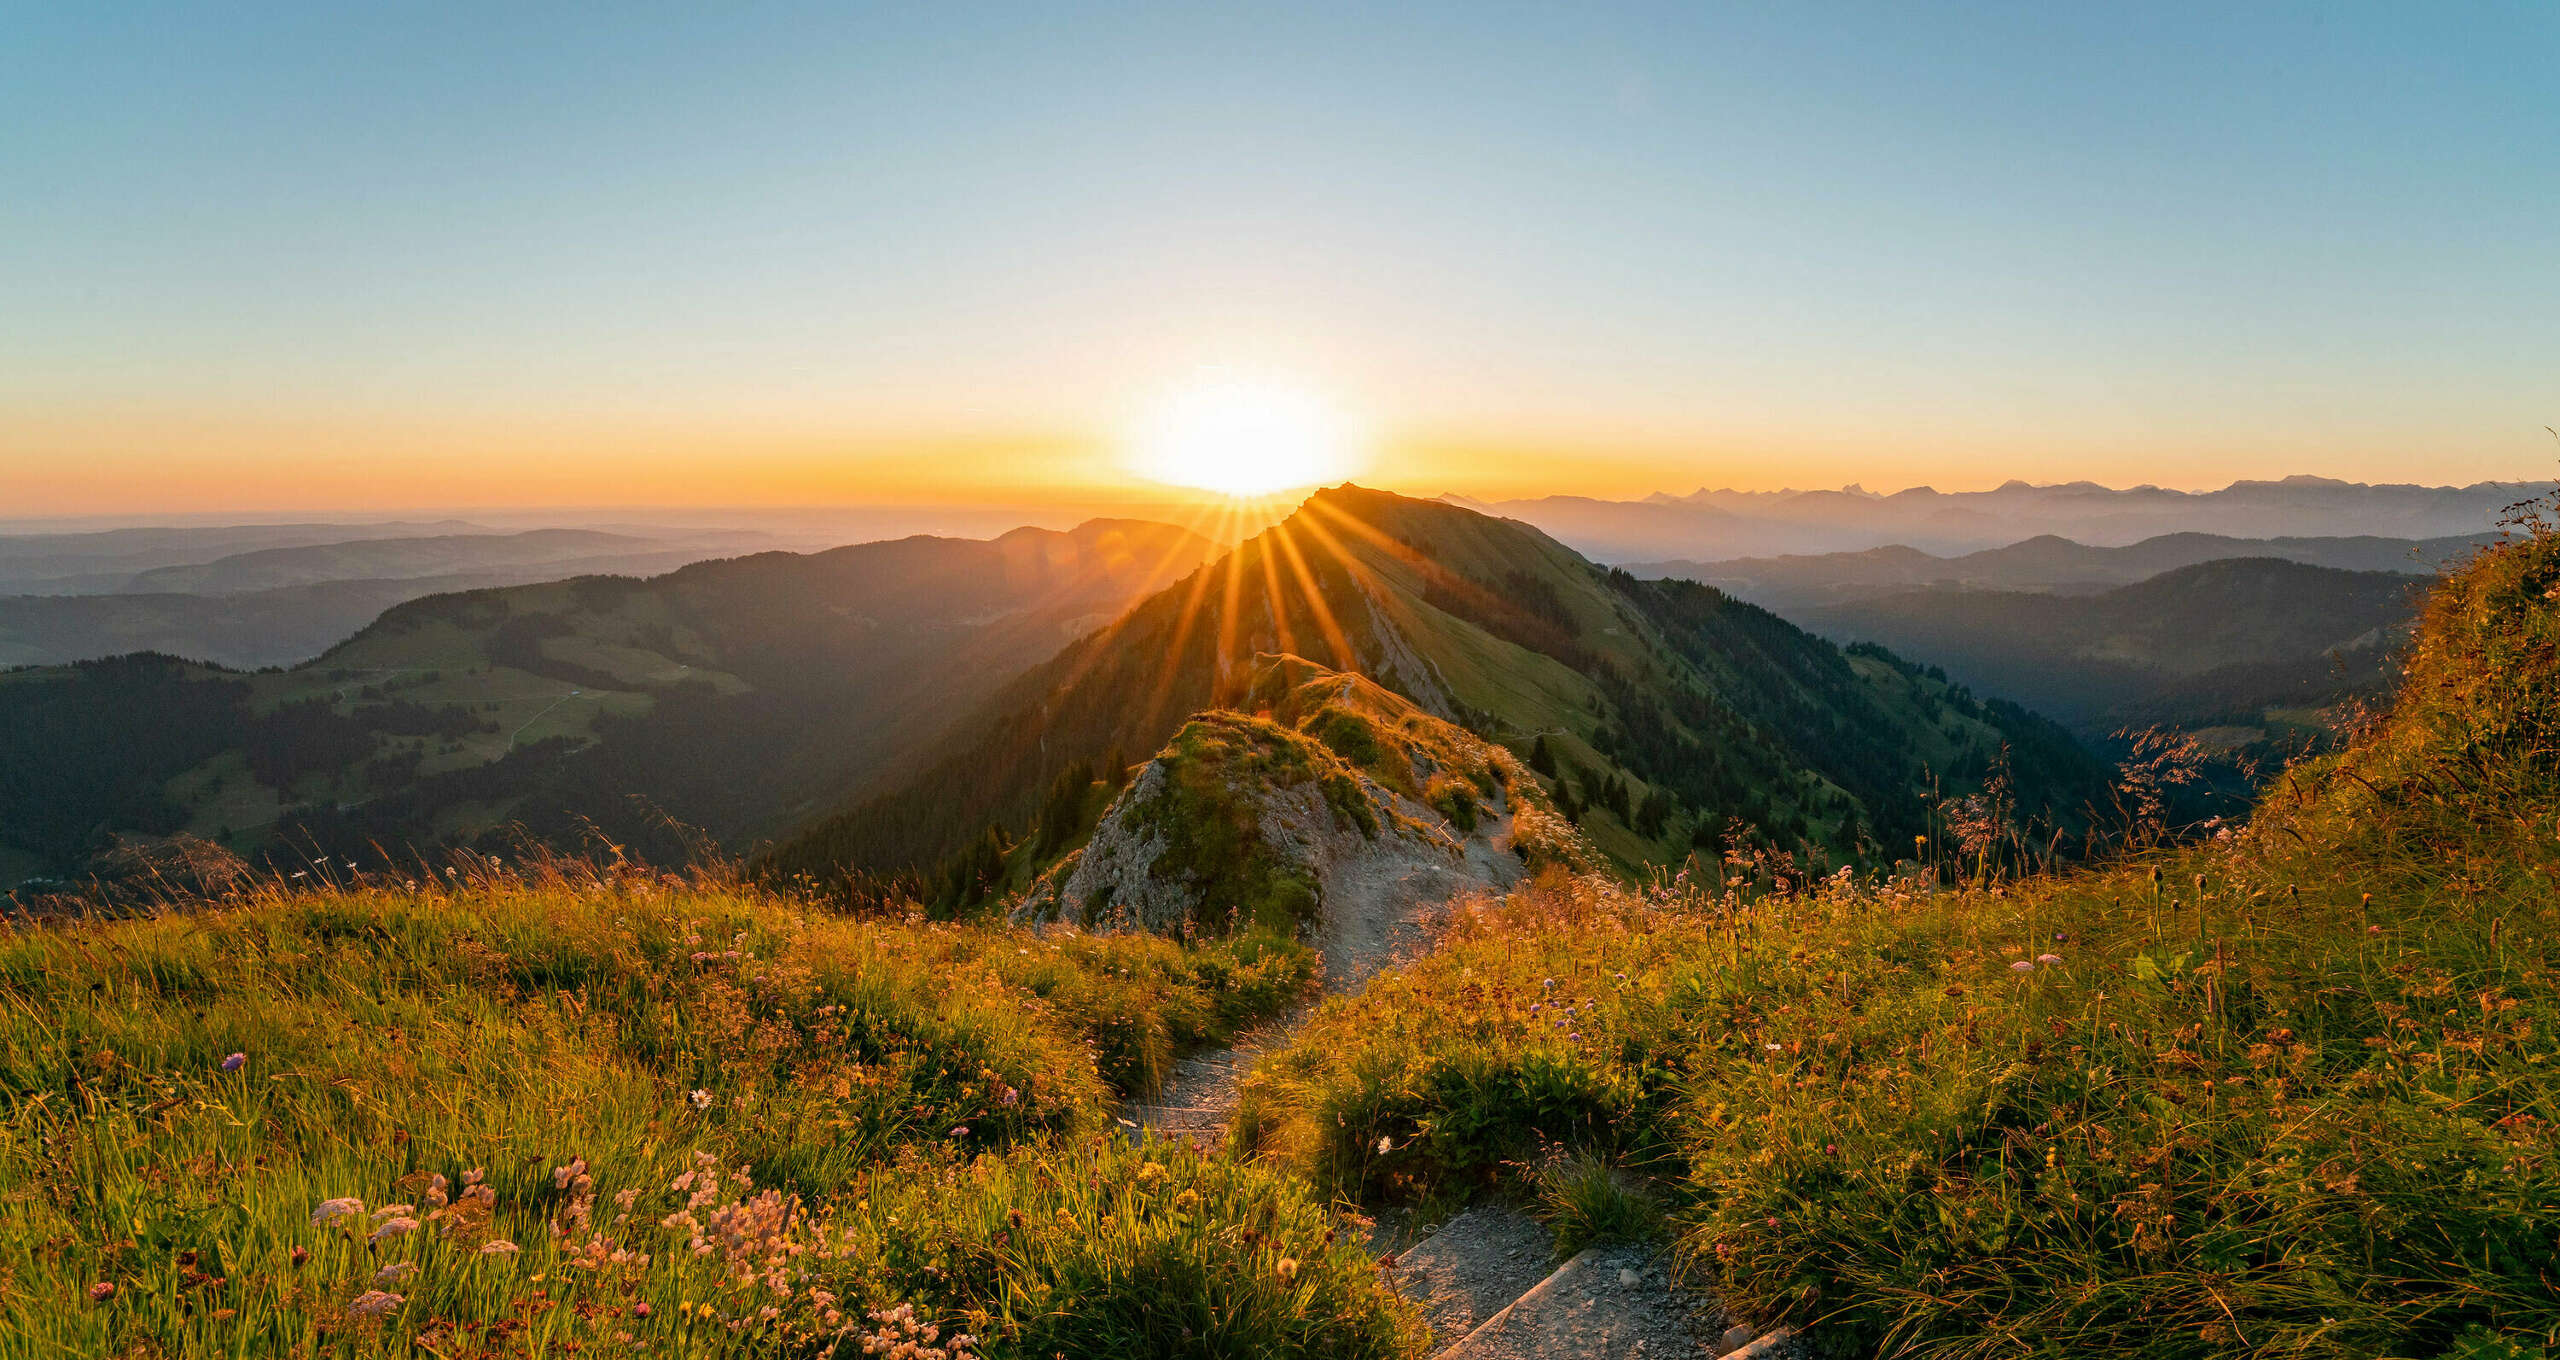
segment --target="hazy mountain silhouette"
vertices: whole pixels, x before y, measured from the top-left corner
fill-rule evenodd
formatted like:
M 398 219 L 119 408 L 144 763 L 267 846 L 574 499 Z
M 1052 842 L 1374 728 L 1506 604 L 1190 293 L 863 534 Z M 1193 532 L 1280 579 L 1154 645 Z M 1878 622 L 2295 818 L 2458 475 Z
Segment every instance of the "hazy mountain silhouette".
M 1882 495 L 1861 490 L 1750 492 L 1703 489 L 1686 496 L 1656 495 L 1640 501 L 1608 501 L 1566 496 L 1484 503 L 1452 498 L 1462 504 L 1536 525 L 1588 555 L 1603 562 L 1708 561 L 1789 553 L 1830 553 L 1902 545 L 1937 554 L 1972 552 L 2049 534 L 2096 546 L 2123 546 L 2171 533 L 2206 533 L 2242 537 L 2316 537 L 2363 535 L 2425 539 L 2476 534 L 2490 529 L 2506 507 L 2551 489 L 2551 483 L 2481 483 L 2460 487 L 2354 483 L 2298 475 L 2275 481 L 2239 481 L 2217 491 L 2189 492 L 2146 486 L 2118 490 L 2087 482 L 2040 486 L 2014 480 L 1991 491 L 1944 493 L 1924 486 Z
M 798 801 L 849 790 L 1000 683 L 1207 557 L 1211 544 L 1178 528 L 1136 521 L 1097 521 L 1065 533 L 1025 528 L 990 541 L 917 537 L 808 554 L 772 553 L 696 564 L 653 579 L 605 576 L 428 597 L 395 608 L 318 659 L 288 671 L 243 676 L 159 657 L 12 673 L 0 679 L 0 854 L 14 848 L 17 873 L 68 869 L 119 832 L 197 831 L 250 850 L 283 842 L 337 848 L 468 840 L 510 821 L 552 840 L 575 839 L 586 824 L 659 856 L 681 856 L 668 816 L 733 843 L 788 820 Z
M 2405 634 L 2426 578 L 2401 573 L 2347 571 L 2270 558 L 2237 558 L 2193 564 L 2093 595 L 1935 588 L 1803 608 L 1795 615 L 1807 628 L 1837 641 L 1875 641 L 1909 658 L 1937 666 L 1980 692 L 2014 699 L 2096 738 L 2125 724 L 2264 725 L 2273 710 L 2307 710 L 2355 693 L 2378 693 L 2393 677 L 2391 650 Z
M 1715 562 L 1669 561 L 1631 564 L 1627 569 L 1640 576 L 1673 576 L 1701 581 L 1793 618 L 1801 610 L 1915 590 L 1941 588 L 2088 593 L 2131 584 L 2180 567 L 2233 558 L 2272 558 L 2354 571 L 2377 571 L 2429 575 L 2499 536 L 2488 533 L 2421 540 L 2370 536 L 2248 539 L 2197 533 L 2167 534 L 2122 547 L 2094 547 L 2051 535 L 1959 556 L 1938 556 L 1902 544 L 1853 552 L 1735 559 Z
M 912 768 L 887 794 L 851 802 L 778 846 L 767 867 L 820 880 L 848 871 L 924 871 L 1033 823 L 1045 792 L 1155 751 L 1193 713 L 1234 703 L 1257 654 L 1292 653 L 1371 678 L 1428 711 L 1509 747 L 1553 778 L 1602 850 L 1629 862 L 1716 844 L 1739 821 L 1785 844 L 1907 843 L 1932 780 L 1957 790 L 1979 781 L 2007 746 L 2028 807 L 2067 820 L 2099 786 L 2097 764 L 2056 727 L 2009 705 L 1984 705 L 1882 654 L 1850 655 L 1765 611 L 1690 582 L 1648 581 L 1597 566 L 1533 527 L 1452 506 L 1345 486 L 1317 493 L 1293 516 L 1005 686 L 908 762 Z

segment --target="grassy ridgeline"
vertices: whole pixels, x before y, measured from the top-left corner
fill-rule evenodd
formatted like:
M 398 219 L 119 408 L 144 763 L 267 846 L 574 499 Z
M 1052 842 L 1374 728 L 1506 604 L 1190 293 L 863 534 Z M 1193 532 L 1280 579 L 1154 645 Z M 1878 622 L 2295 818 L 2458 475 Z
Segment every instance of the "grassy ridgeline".
M 1791 892 L 1622 891 L 1600 881 L 1552 878 L 1464 921 L 1446 949 L 1331 1005 L 1248 1087 L 1244 1136 L 1346 1189 L 1427 1197 L 1506 1180 L 1567 1150 L 1601 1154 L 1664 1179 L 1683 1260 L 1749 1315 L 1814 1323 L 1844 1353 L 2509 1357 L 2560 1350 L 2560 1000 L 2553 948 L 2560 931 L 2560 538 L 2547 528 L 2474 562 L 2434 595 L 2397 709 L 2340 755 L 2290 772 L 2244 832 L 2130 865 L 1948 893 L 1844 877 Z
M 262 892 L 192 914 L 20 933 L 0 945 L 0 1356 L 568 1353 L 820 1354 L 830 1340 L 917 1335 L 872 1313 L 906 1303 L 952 1355 L 1160 1354 L 1203 1343 L 1232 1354 L 1405 1355 L 1420 1333 L 1325 1206 L 1287 1178 L 1161 1145 L 1135 1149 L 1111 1130 L 1115 1095 L 1152 1088 L 1176 1053 L 1301 996 L 1312 979 L 1307 951 L 1255 941 L 1188 949 L 1151 937 L 1062 936 L 817 918 L 722 884 L 555 871 L 523 876 L 484 868 L 450 882 Z M 331 1220 L 326 1201 L 361 1200 Z

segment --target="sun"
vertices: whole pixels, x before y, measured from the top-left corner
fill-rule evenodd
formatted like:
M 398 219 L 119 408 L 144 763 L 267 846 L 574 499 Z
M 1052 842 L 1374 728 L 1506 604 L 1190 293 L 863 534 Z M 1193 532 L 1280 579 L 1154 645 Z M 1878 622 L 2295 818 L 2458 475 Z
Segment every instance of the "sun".
M 1362 440 L 1353 422 L 1332 404 L 1305 387 L 1280 379 L 1210 372 L 1161 399 L 1135 428 L 1127 454 L 1130 470 L 1148 479 L 1240 497 L 1255 497 L 1318 485 L 1355 473 L 1363 459 Z

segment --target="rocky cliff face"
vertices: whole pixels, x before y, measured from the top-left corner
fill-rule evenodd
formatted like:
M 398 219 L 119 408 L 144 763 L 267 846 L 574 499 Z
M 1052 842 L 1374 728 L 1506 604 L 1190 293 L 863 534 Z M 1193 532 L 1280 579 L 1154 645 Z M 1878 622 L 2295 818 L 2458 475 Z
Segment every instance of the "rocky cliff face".
M 1498 891 L 1542 864 L 1588 865 L 1593 855 L 1515 757 L 1364 679 L 1285 655 L 1261 658 L 1243 711 L 1217 710 L 1197 715 L 1141 770 L 1104 815 L 1091 841 L 1044 874 L 1015 907 L 1016 919 L 1179 934 L 1260 930 L 1310 939 L 1321 946 L 1333 986 L 1361 977 L 1405 943 L 1419 940 L 1423 917 L 1461 893 Z

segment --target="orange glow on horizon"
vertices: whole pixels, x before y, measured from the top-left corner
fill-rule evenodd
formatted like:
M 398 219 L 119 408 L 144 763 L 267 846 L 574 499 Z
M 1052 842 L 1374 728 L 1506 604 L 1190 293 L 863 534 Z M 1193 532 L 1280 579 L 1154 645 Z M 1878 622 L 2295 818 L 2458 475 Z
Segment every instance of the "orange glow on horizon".
M 452 511 L 622 507 L 1051 506 L 1167 519 L 1199 507 L 1212 514 L 1227 497 L 1132 476 L 1124 443 L 1105 431 L 943 433 L 797 423 L 569 416 L 442 418 L 338 412 L 297 417 L 100 408 L 29 410 L 0 405 L 0 512 L 13 518 L 179 514 Z M 2245 445 L 2147 444 L 2138 430 L 2068 450 L 2037 441 L 1939 443 L 1751 432 L 1680 437 L 1657 431 L 1577 437 L 1531 431 L 1502 438 L 1408 429 L 1383 433 L 1351 481 L 1409 495 L 1457 494 L 1486 501 L 1560 494 L 1622 500 L 1724 485 L 1746 490 L 1835 487 L 1854 481 L 1883 492 L 1924 484 L 1943 490 L 1987 489 L 2011 478 L 2217 488 L 2235 479 L 2312 472 L 2371 481 L 2410 481 L 2405 442 L 2385 430 L 2365 449 L 2304 437 Z M 2548 451 L 2520 438 L 2513 466 L 2435 464 L 2424 481 L 2547 478 Z

